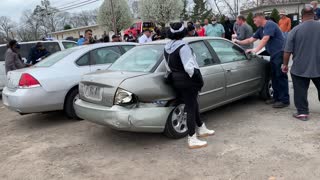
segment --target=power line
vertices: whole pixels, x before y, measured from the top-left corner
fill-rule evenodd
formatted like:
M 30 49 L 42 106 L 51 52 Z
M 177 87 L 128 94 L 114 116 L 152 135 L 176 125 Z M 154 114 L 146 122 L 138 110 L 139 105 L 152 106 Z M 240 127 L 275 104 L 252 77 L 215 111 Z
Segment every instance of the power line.
M 60 10 L 72 8 L 76 6 L 77 6 L 88 3 L 98 1 L 96 0 L 85 0 L 81 2 L 78 1 L 77 3 L 73 3 L 69 5 L 62 7 L 57 7 L 57 9 L 61 9 Z
M 79 2 L 79 0 L 75 0 L 77 1 L 73 1 L 63 4 L 58 3 L 61 5 L 55 5 L 57 6 L 52 5 L 57 8 L 61 8 L 67 5 Z
M 73 9 L 84 6 L 94 3 L 98 2 L 99 1 L 101 0 L 92 0 L 94 1 L 89 1 L 76 4 L 70 7 L 66 7 L 58 9 L 58 11 L 65 11 Z

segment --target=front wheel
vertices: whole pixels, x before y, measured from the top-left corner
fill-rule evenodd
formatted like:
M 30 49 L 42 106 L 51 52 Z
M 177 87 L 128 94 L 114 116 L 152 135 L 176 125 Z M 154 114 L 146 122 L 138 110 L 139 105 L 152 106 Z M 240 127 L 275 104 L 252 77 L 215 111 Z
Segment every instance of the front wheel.
M 185 106 L 184 104 L 179 104 L 181 105 L 176 106 L 169 115 L 167 120 L 166 125 L 164 132 L 164 133 L 167 137 L 175 139 L 179 139 L 187 136 L 188 132 L 187 123 L 187 115 L 185 111 L 184 112 Z
M 271 78 L 267 78 L 269 79 L 266 81 L 262 90 L 260 93 L 260 97 L 264 100 L 272 99 L 273 97 L 274 91 L 272 87 L 272 82 Z
M 68 118 L 78 120 L 83 120 L 77 116 L 75 112 L 74 105 L 75 102 L 78 98 L 79 100 L 79 93 L 78 88 L 76 88 L 69 93 L 68 94 L 66 98 L 64 109 L 64 111 Z

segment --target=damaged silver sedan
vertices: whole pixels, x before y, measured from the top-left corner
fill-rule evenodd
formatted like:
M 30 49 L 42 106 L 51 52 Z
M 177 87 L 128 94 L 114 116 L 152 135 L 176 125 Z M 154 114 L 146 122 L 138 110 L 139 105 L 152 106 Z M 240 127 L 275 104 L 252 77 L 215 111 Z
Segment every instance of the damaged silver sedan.
M 180 138 L 186 136 L 188 132 L 186 124 L 186 114 L 184 111 L 184 106 L 176 97 L 170 86 L 165 83 L 164 76 L 166 70 L 163 57 L 164 47 L 168 40 L 163 40 L 135 47 L 119 58 L 108 70 L 85 75 L 79 85 L 79 91 L 80 97 L 75 103 L 75 109 L 78 116 L 85 119 L 101 125 L 105 125 L 115 129 L 126 131 L 162 133 L 172 138 Z M 264 60 L 260 57 L 247 54 L 237 45 L 227 40 L 219 38 L 185 38 L 184 40 L 192 47 L 195 54 L 202 73 L 205 85 L 200 93 L 199 101 L 201 113 L 251 95 L 258 94 L 265 99 L 272 96 L 272 89 L 270 89 L 270 77 L 268 61 Z

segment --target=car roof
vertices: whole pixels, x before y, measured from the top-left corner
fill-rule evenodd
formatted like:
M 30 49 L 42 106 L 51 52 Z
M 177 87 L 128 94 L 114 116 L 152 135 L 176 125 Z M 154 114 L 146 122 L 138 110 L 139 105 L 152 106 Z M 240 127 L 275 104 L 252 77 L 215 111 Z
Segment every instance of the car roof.
M 138 43 L 122 42 L 118 42 L 114 43 L 99 43 L 88 45 L 84 45 L 71 48 L 74 49 L 78 49 L 87 50 L 91 50 L 104 47 L 116 46 L 120 46 L 120 45 L 124 46 L 129 45 L 134 45 L 134 46 L 138 45 Z
M 49 40 L 45 41 L 33 41 L 23 42 L 19 42 L 17 43 L 21 45 L 22 44 L 34 44 L 39 42 L 43 43 L 58 42 L 68 42 L 77 43 L 75 41 L 65 40 Z M 5 46 L 7 46 L 7 44 L 0 44 L 0 47 Z
M 184 41 L 188 43 L 201 40 L 225 40 L 227 39 L 216 37 L 187 37 L 183 38 Z M 170 39 L 165 39 L 163 40 L 154 41 L 147 43 L 143 44 L 146 45 L 155 45 L 159 44 L 157 45 L 165 44 L 171 41 Z

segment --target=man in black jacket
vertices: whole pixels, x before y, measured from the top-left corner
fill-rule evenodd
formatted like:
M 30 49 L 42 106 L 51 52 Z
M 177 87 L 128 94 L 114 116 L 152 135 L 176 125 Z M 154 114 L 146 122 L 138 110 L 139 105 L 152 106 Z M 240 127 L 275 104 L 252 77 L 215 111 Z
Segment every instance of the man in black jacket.
M 30 50 L 27 62 L 27 64 L 31 64 L 30 63 L 33 65 L 37 63 L 43 59 L 44 58 L 50 55 L 50 52 L 48 52 L 41 42 L 38 42 L 35 47 L 31 48 L 31 50 Z

